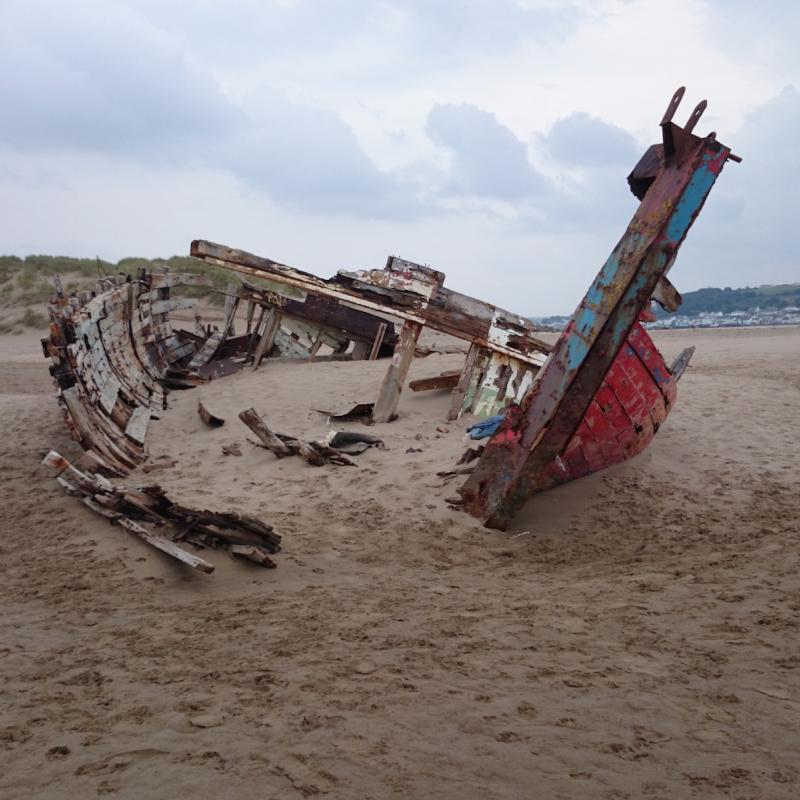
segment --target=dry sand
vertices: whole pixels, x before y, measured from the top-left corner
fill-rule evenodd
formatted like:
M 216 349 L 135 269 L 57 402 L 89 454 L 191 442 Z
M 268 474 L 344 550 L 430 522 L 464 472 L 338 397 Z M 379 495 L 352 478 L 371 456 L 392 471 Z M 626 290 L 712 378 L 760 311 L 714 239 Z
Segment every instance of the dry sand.
M 325 419 L 311 409 L 373 399 L 385 363 L 272 365 L 170 397 L 173 405 L 150 432 L 151 463 L 178 463 L 136 478 L 157 481 L 186 503 L 239 508 L 263 517 L 285 536 L 278 570 L 268 571 L 210 552 L 218 571 L 211 576 L 192 573 L 96 517 L 63 494 L 39 459 L 52 447 L 76 455 L 51 394 L 49 377 L 35 335 L 0 338 L 1 481 L 0 798 L 84 798 L 108 794 L 121 798 L 554 798 L 799 797 L 800 793 L 800 575 L 798 570 L 800 329 L 659 332 L 655 338 L 669 358 L 690 343 L 699 349 L 680 389 L 678 406 L 648 452 L 621 466 L 541 495 L 528 505 L 508 533 L 490 532 L 443 501 L 456 488 L 435 478 L 463 451 L 465 420 L 437 433 L 448 404 L 447 393 L 403 394 L 398 422 L 368 429 L 383 434 L 388 449 L 359 455 L 357 468 L 315 467 L 253 447 L 235 414 L 251 404 L 279 431 L 315 435 L 327 431 Z M 459 366 L 458 355 L 416 359 L 413 378 Z M 229 421 L 219 430 L 205 429 L 195 413 L 198 396 Z M 221 444 L 240 442 L 242 457 L 223 456 Z

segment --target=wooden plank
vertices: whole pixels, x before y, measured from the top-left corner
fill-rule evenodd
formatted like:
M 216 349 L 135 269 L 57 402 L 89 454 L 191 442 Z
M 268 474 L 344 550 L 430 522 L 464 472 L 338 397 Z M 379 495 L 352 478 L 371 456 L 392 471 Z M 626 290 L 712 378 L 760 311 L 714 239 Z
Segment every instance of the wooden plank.
M 186 368 L 190 371 L 196 371 L 213 358 L 223 339 L 223 333 L 220 331 L 214 331 L 203 344 L 199 351 L 195 355 Z
M 677 311 L 682 303 L 682 296 L 664 274 L 659 281 L 653 294 L 653 299 L 661 305 L 666 311 L 673 312 Z
M 460 370 L 444 372 L 437 376 L 410 381 L 409 388 L 413 391 L 425 391 L 441 389 L 451 389 L 455 388 L 459 381 L 460 375 Z
M 234 317 L 239 304 L 240 299 L 237 293 L 237 283 L 230 283 L 227 287 L 224 309 L 225 323 L 223 331 L 223 338 L 235 335 L 234 324 Z
M 381 387 L 373 415 L 374 422 L 388 422 L 395 417 L 397 408 L 404 383 L 414 356 L 415 347 L 423 326 L 417 322 L 405 321 L 401 329 L 399 339 Z
M 151 416 L 151 412 L 149 408 L 139 406 L 134 409 L 129 419 L 125 429 L 125 434 L 139 444 L 144 444 L 147 430 Z
M 282 314 L 274 309 L 270 309 L 267 318 L 264 330 L 255 352 L 252 366 L 254 370 L 258 368 L 264 356 L 268 354 L 274 344 L 275 338 L 281 322 Z
M 222 427 L 225 423 L 225 419 L 213 414 L 207 410 L 202 401 L 198 400 L 198 413 L 204 423 L 210 427 Z
M 232 544 L 228 547 L 228 551 L 233 555 L 241 557 L 254 562 L 268 568 L 274 568 L 277 566 L 266 549 L 252 545 L 236 544 Z
M 313 361 L 315 357 L 323 343 L 324 334 L 320 331 L 315 339 L 309 352 L 308 360 Z
M 252 326 L 254 314 L 255 309 L 256 305 L 253 299 L 249 299 L 248 302 L 246 318 L 246 334 L 250 335 Z
M 473 343 L 468 352 L 458 381 L 453 391 L 452 396 L 450 409 L 448 413 L 447 419 L 451 421 L 459 419 L 461 415 L 467 391 L 476 362 L 477 357 L 481 349 L 478 345 Z
M 292 449 L 285 444 L 274 432 L 269 429 L 264 421 L 258 413 L 252 407 L 239 413 L 239 417 L 242 422 L 250 428 L 266 447 L 272 451 L 279 458 L 294 454 Z
M 257 344 L 262 326 L 263 321 L 268 310 L 266 306 L 262 305 L 261 304 L 257 321 L 250 335 L 250 340 L 247 351 L 246 358 L 249 361 Z
M 387 323 L 385 322 L 379 324 L 378 330 L 372 344 L 372 346 L 367 360 L 373 361 L 377 359 L 387 328 Z
M 195 570 L 208 574 L 213 573 L 215 567 L 203 559 L 180 548 L 177 544 L 162 536 L 152 533 L 134 521 L 117 512 L 103 506 L 90 497 L 83 497 L 83 503 L 98 514 L 107 518 L 114 524 L 124 528 L 138 537 L 151 546 L 165 553 Z
M 356 340 L 354 343 L 352 353 L 352 360 L 356 361 L 361 360 L 365 360 L 369 353 L 369 344 L 360 340 Z

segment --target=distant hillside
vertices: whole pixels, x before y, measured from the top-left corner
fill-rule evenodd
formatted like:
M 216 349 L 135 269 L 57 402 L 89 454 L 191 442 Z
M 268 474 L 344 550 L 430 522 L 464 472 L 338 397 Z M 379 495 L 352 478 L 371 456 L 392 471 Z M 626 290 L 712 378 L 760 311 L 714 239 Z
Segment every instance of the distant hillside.
M 686 316 L 694 316 L 704 312 L 719 312 L 728 313 L 736 311 L 752 311 L 756 309 L 783 309 L 789 307 L 800 307 L 800 283 L 770 286 L 750 287 L 737 289 L 727 288 L 705 288 L 683 294 L 683 302 L 677 313 Z M 658 317 L 672 316 L 668 312 L 664 312 L 658 305 L 653 306 Z
M 684 293 L 682 305 L 676 313 L 685 316 L 695 316 L 704 312 L 719 312 L 728 313 L 736 311 L 751 311 L 757 309 L 783 309 L 789 307 L 800 307 L 800 283 L 792 284 L 768 285 L 735 289 L 729 288 L 707 288 Z M 553 315 L 544 317 L 530 317 L 535 323 L 560 330 L 569 319 L 569 315 Z M 673 315 L 664 311 L 656 304 L 652 305 L 657 317 L 662 319 Z
M 20 333 L 25 327 L 43 328 L 48 320 L 42 311 L 54 292 L 53 275 L 60 275 L 67 293 L 92 287 L 102 275 L 134 274 L 140 269 L 153 270 L 168 269 L 174 272 L 203 273 L 211 279 L 214 287 L 182 287 L 175 293 L 179 296 L 202 297 L 208 303 L 221 304 L 224 299 L 221 293 L 232 279 L 227 271 L 203 263 L 194 258 L 175 256 L 165 259 L 125 258 L 116 263 L 95 259 L 72 258 L 61 256 L 32 255 L 25 258 L 13 256 L 0 256 L 0 333 Z

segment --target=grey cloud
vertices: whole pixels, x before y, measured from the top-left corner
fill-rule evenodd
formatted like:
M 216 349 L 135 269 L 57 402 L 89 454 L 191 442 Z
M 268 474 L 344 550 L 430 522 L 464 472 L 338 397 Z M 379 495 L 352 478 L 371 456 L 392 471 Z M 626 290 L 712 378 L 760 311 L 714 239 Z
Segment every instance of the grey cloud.
M 0 105 L 11 110 L 0 129 L 0 144 L 19 151 L 104 153 L 145 164 L 168 162 L 173 165 L 229 170 L 243 182 L 294 208 L 390 217 L 414 214 L 413 198 L 401 181 L 379 172 L 362 151 L 352 131 L 335 112 L 295 104 L 280 93 L 262 89 L 237 106 L 227 99 L 209 73 L 184 55 L 179 43 L 124 6 L 83 2 L 83 15 L 67 4 L 54 5 L 45 16 L 43 3 L 14 3 L 14 23 L 0 31 Z
M 363 38 L 383 44 L 384 58 L 371 64 L 366 79 L 380 75 L 382 80 L 407 78 L 408 73 L 451 65 L 480 54 L 502 52 L 522 41 L 552 41 L 564 37 L 575 28 L 582 16 L 578 2 L 527 4 L 514 0 L 462 0 L 457 4 L 444 0 L 342 0 L 328 4 L 307 0 L 286 3 L 261 0 L 241 0 L 235 3 L 198 3 L 191 0 L 129 0 L 149 20 L 168 30 L 179 30 L 202 42 L 210 57 L 229 63 L 246 62 L 268 49 L 273 55 L 295 50 L 300 41 L 309 52 L 333 58 L 341 45 Z M 333 69 L 341 68 L 342 64 L 331 64 Z
M 635 139 L 625 130 L 582 112 L 574 112 L 568 116 L 558 120 L 552 127 L 546 136 L 542 137 L 543 145 L 555 159 L 567 165 L 590 167 L 600 167 L 612 165 L 617 169 L 620 165 L 632 168 L 637 158 L 638 150 Z
M 247 99 L 247 106 L 258 110 L 219 147 L 219 161 L 247 183 L 264 191 L 279 202 L 316 211 L 338 212 L 354 212 L 367 217 L 406 216 L 414 212 L 413 198 L 397 179 L 379 171 L 362 151 L 353 132 L 335 112 L 296 104 L 277 92 L 262 90 Z
M 454 157 L 453 171 L 447 189 L 454 193 L 504 199 L 512 199 L 538 194 L 547 189 L 547 181 L 529 164 L 525 145 L 492 114 L 469 104 L 455 105 L 437 105 L 428 114 L 426 129 L 432 140 L 450 150 Z
M 788 280 L 800 281 L 800 260 L 792 234 L 796 226 L 796 211 L 800 182 L 800 142 L 794 132 L 800 129 L 800 93 L 796 87 L 789 86 L 746 117 L 739 131 L 719 131 L 719 139 L 744 159 L 741 164 L 729 162 L 719 179 L 703 213 L 702 225 L 690 233 L 689 244 L 692 256 L 686 270 L 688 288 L 711 285 L 734 286 L 784 282 Z
M 209 76 L 182 56 L 175 43 L 124 7 L 108 3 L 46 4 L 34 2 L 12 2 L 0 34 L 0 104 L 8 111 L 0 128 L 0 142 L 22 149 L 50 148 L 122 153 L 145 152 L 152 158 L 174 155 L 177 148 L 184 152 L 203 138 L 220 135 L 230 124 L 234 115 Z

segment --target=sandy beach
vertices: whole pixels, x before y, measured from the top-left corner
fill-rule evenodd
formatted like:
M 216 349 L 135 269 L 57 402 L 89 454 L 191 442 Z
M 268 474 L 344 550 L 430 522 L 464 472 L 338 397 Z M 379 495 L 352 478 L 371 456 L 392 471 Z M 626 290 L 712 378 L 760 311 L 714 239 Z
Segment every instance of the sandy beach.
M 356 457 L 357 467 L 313 467 L 297 458 L 280 460 L 252 444 L 237 412 L 252 405 L 278 431 L 316 438 L 331 428 L 317 408 L 339 408 L 374 399 L 386 362 L 271 364 L 171 396 L 169 410 L 150 428 L 148 471 L 138 468 L 130 482 L 159 482 L 175 500 L 203 507 L 247 511 L 274 525 L 284 541 L 275 571 L 235 561 L 223 552 L 202 552 L 217 568 L 212 576 L 191 572 L 104 521 L 64 494 L 40 459 L 51 449 L 77 457 L 54 399 L 37 332 L 0 337 L 0 578 L 0 796 L 9 800 L 81 798 L 442 798 L 796 798 L 800 793 L 800 328 L 658 331 L 653 337 L 668 360 L 692 343 L 698 350 L 680 385 L 678 404 L 648 451 L 622 465 L 535 497 L 505 533 L 487 530 L 445 502 L 460 483 L 436 477 L 462 455 L 469 418 L 446 424 L 447 392 L 403 393 L 397 422 L 368 428 L 386 444 Z M 464 356 L 434 354 L 413 361 L 412 379 L 459 367 Z M 205 428 L 196 411 L 198 398 L 227 423 L 220 429 Z M 222 446 L 236 442 L 243 455 L 223 455 Z

